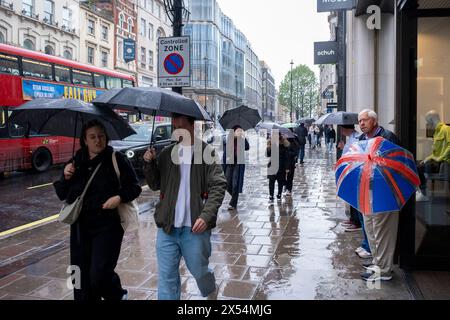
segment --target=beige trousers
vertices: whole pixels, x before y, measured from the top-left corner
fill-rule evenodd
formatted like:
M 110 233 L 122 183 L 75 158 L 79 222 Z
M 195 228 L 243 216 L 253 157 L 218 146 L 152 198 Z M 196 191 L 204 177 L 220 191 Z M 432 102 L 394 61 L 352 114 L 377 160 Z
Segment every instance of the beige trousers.
M 367 216 L 363 214 L 365 229 L 373 258 L 372 263 L 380 268 L 381 274 L 390 273 L 392 270 L 398 230 L 399 212 L 395 211 L 396 212 L 383 213 Z

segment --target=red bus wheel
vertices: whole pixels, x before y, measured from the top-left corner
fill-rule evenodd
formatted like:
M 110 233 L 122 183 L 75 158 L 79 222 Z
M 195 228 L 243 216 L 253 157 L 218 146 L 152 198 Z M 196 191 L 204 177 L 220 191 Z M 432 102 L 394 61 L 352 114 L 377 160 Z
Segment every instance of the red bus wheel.
M 52 156 L 49 150 L 46 148 L 40 147 L 42 148 L 39 148 L 33 152 L 32 159 L 32 166 L 35 171 L 40 172 L 46 171 L 51 165 L 52 163 Z

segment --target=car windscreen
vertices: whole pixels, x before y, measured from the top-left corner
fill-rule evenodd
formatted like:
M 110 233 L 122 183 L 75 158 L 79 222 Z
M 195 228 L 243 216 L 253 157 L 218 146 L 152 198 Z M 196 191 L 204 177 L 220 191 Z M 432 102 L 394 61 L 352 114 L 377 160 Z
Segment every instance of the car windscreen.
M 133 135 L 132 135 L 124 139 L 124 141 L 149 142 L 151 138 L 152 126 L 150 125 L 131 125 L 131 127 L 138 133 Z

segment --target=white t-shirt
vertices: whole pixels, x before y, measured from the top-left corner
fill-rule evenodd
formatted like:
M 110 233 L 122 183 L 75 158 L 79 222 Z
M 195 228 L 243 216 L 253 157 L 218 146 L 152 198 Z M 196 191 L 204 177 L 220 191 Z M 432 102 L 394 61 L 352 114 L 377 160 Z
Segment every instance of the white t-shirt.
M 179 143 L 179 148 L 178 153 L 180 165 L 180 185 L 176 204 L 175 213 L 174 226 L 175 228 L 188 227 L 192 227 L 190 201 L 191 197 L 190 192 L 190 179 L 191 165 L 193 153 L 193 146 L 184 146 Z

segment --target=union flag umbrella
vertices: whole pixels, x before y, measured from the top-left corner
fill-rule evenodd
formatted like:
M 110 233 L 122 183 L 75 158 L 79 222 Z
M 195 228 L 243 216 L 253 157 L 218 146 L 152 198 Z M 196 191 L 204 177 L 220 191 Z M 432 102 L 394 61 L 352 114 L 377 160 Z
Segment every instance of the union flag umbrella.
M 373 139 L 358 142 L 350 146 L 349 152 L 342 156 L 336 164 L 335 172 L 337 188 L 337 195 L 356 209 L 366 215 L 395 211 L 399 211 L 416 190 L 420 183 L 413 155 L 408 151 L 393 143 L 381 137 L 377 137 Z

